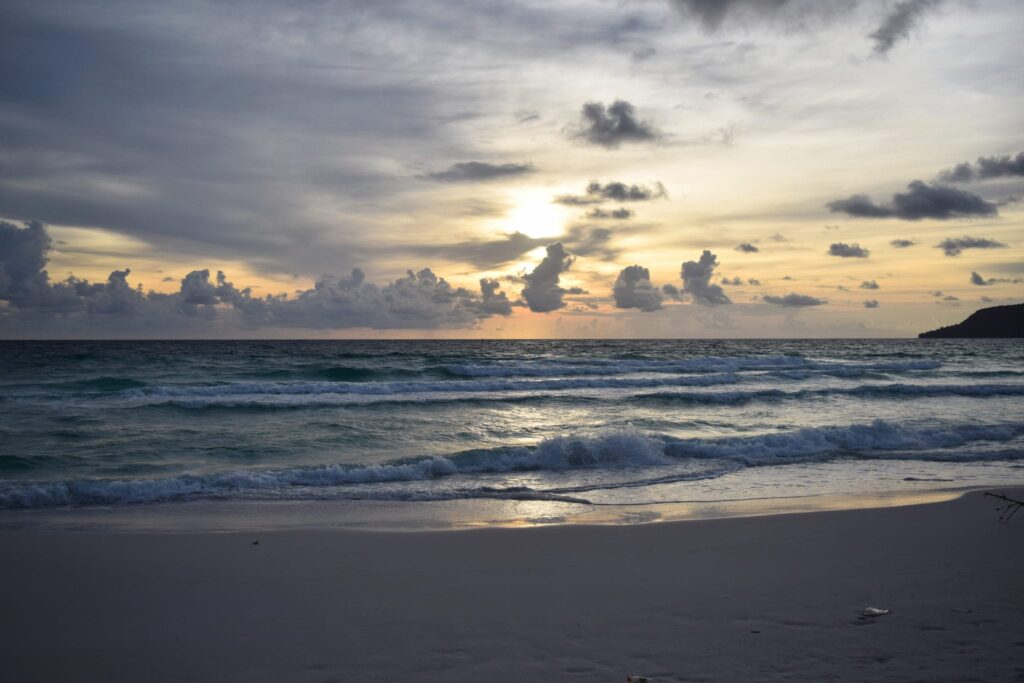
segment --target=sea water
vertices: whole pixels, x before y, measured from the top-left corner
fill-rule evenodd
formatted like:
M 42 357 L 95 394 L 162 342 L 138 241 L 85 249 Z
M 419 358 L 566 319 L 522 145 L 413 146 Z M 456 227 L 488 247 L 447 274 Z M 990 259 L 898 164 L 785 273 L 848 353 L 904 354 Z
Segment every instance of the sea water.
M 100 506 L 130 508 L 201 501 L 368 501 L 411 509 L 434 502 L 495 499 L 585 506 L 776 498 L 1024 483 L 1024 345 L 1014 340 L 561 341 L 278 341 L 0 342 L 0 509 L 86 510 Z

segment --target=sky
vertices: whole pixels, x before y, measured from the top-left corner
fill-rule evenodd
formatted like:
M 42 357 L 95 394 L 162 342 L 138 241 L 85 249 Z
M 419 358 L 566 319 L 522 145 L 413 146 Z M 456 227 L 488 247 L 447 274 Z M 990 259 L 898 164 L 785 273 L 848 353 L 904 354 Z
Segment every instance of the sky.
M 1017 0 L 502 0 L 276 1 L 0 0 L 0 338 L 229 338 L 900 337 L 958 321 L 980 307 L 1024 301 L 1024 40 L 1024 5 Z

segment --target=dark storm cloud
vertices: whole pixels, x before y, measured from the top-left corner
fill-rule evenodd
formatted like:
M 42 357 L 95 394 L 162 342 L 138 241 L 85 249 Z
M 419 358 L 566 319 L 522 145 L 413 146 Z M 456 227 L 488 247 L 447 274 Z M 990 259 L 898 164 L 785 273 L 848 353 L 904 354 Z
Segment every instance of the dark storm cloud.
M 856 243 L 850 244 L 840 242 L 831 244 L 827 253 L 830 255 L 845 258 L 868 258 L 870 253 L 868 249 L 862 247 Z
M 874 32 L 870 34 L 869 38 L 874 41 L 874 53 L 885 56 L 898 42 L 909 38 L 912 30 L 918 25 L 925 14 L 939 6 L 941 0 L 902 0 L 894 5 L 890 13 L 886 15 L 882 22 Z
M 607 107 L 600 102 L 589 102 L 583 105 L 578 126 L 572 131 L 571 136 L 589 143 L 611 149 L 617 148 L 624 143 L 654 142 L 662 136 L 653 126 L 636 117 L 636 107 L 627 101 L 617 100 Z
M 559 286 L 561 273 L 569 269 L 575 258 L 569 254 L 560 242 L 556 242 L 547 246 L 546 255 L 533 271 L 524 276 L 525 286 L 522 291 L 522 297 L 531 311 L 538 312 L 550 312 L 565 307 L 563 296 L 570 291 Z
M 731 300 L 725 293 L 721 286 L 711 283 L 714 271 L 718 264 L 716 255 L 705 249 L 698 261 L 688 261 L 683 263 L 681 269 L 681 278 L 683 282 L 681 293 L 689 296 L 694 303 L 705 305 L 715 305 L 732 304 Z
M 622 207 L 616 209 L 608 210 L 597 207 L 586 213 L 586 218 L 596 220 L 627 220 L 631 218 L 635 215 L 635 211 Z
M 976 194 L 948 186 L 930 185 L 919 180 L 909 183 L 907 192 L 894 194 L 891 203 L 887 205 L 877 204 L 864 194 L 854 195 L 847 199 L 831 201 L 826 205 L 833 213 L 844 213 L 855 217 L 874 218 L 894 218 L 913 221 L 927 218 L 940 220 L 986 216 L 994 216 L 998 214 L 997 206 Z
M 502 178 L 520 176 L 534 172 L 535 168 L 530 164 L 505 163 L 497 165 L 488 163 L 472 161 L 454 164 L 444 171 L 430 173 L 425 177 L 442 182 L 454 183 L 463 182 L 478 182 Z
M 806 307 L 822 305 L 827 303 L 827 300 L 801 294 L 791 293 L 783 296 L 765 295 L 761 299 L 768 303 L 784 307 Z
M 603 203 L 607 201 L 626 202 L 634 202 L 649 201 L 668 197 L 664 186 L 659 182 L 655 182 L 652 187 L 636 184 L 630 185 L 617 181 L 609 182 L 603 185 L 597 181 L 591 181 L 586 188 L 584 195 L 558 195 L 553 202 L 569 206 L 578 206 Z
M 741 243 L 735 247 L 735 250 L 746 253 L 759 253 L 759 248 L 754 245 L 750 243 Z
M 901 249 L 911 247 L 918 243 L 914 240 L 906 239 L 895 239 L 890 241 L 890 245 L 895 248 Z
M 1014 284 L 1024 283 L 1024 278 L 984 278 L 977 271 L 972 271 L 970 279 L 970 284 L 978 286 L 988 286 L 1007 283 Z
M 651 283 L 649 269 L 638 265 L 633 265 L 625 268 L 619 273 L 613 288 L 613 296 L 616 307 L 625 309 L 634 308 L 649 312 L 658 310 L 662 307 L 663 295 L 661 291 Z
M 1006 177 L 1019 177 L 1024 176 L 1024 151 L 1014 156 L 1008 155 L 984 157 L 979 157 L 974 165 L 964 162 L 943 171 L 939 175 L 939 179 L 946 182 L 966 182 Z
M 858 287 L 862 289 L 872 290 L 876 290 L 880 288 L 879 284 L 874 280 L 867 281 L 863 281 Z
M 945 256 L 956 256 L 960 254 L 966 249 L 982 249 L 1005 248 L 1009 245 L 997 241 L 986 238 L 980 238 L 966 236 L 958 238 L 948 238 L 934 246 L 943 250 Z
M 864 307 L 871 309 L 879 307 L 879 302 L 876 300 L 865 300 L 863 303 Z
M 38 333 L 66 330 L 111 336 L 127 333 L 177 334 L 202 330 L 256 329 L 266 327 L 316 329 L 375 328 L 384 329 L 469 327 L 490 316 L 511 314 L 511 304 L 495 280 L 480 280 L 480 293 L 451 285 L 428 269 L 407 272 L 406 276 L 380 286 L 366 282 L 364 273 L 356 268 L 345 278 L 321 277 L 313 287 L 290 299 L 287 295 L 253 296 L 250 289 L 238 289 L 219 271 L 213 280 L 208 269 L 190 271 L 180 282 L 179 291 L 167 294 L 143 290 L 128 283 L 129 269 L 113 271 L 104 283 L 93 283 L 74 277 L 54 284 L 45 269 L 51 242 L 44 225 L 35 221 L 22 228 L 0 221 L 0 298 L 7 306 L 0 306 L 0 330 Z

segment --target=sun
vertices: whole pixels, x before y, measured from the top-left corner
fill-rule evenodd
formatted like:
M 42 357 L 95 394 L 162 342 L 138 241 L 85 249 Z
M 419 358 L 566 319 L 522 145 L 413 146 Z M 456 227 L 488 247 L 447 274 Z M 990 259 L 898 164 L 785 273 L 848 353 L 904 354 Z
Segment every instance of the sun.
M 539 188 L 515 190 L 509 194 L 509 202 L 512 207 L 504 217 L 498 219 L 497 223 L 503 233 L 520 232 L 532 238 L 555 237 L 563 234 L 567 215 L 565 208 L 552 202 L 552 196 L 550 190 Z

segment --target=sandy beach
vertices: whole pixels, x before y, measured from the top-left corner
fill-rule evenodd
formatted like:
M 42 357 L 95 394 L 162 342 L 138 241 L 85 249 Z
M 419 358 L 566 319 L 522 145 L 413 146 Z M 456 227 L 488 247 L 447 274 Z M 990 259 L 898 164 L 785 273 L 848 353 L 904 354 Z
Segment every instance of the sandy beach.
M 1024 680 L 1024 594 L 1019 577 L 1024 555 L 1024 519 L 1001 523 L 991 500 L 976 491 L 949 503 L 627 526 L 559 526 L 547 528 L 404 533 L 325 530 L 222 533 L 158 533 L 10 530 L 0 533 L 0 602 L 5 606 L 0 652 L 7 681 L 331 681 L 335 680 L 506 681 L 552 680 L 621 681 L 631 673 L 662 681 L 802 680 L 997 681 Z M 865 619 L 860 613 L 868 605 L 892 610 L 889 615 Z

